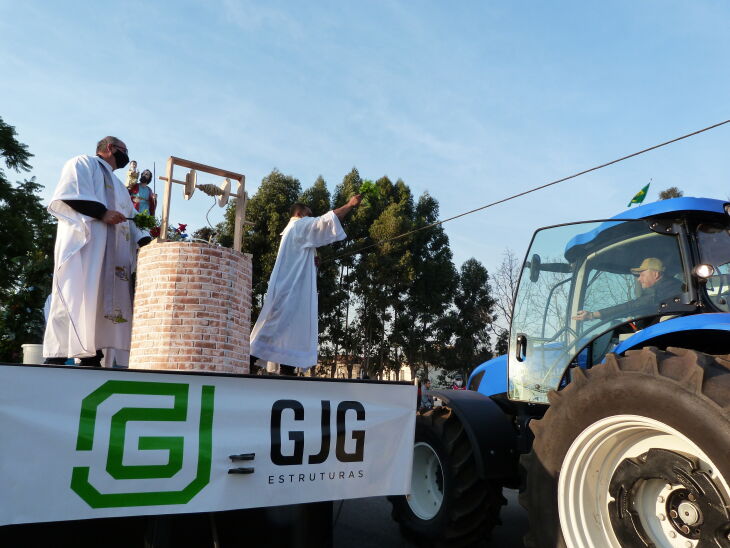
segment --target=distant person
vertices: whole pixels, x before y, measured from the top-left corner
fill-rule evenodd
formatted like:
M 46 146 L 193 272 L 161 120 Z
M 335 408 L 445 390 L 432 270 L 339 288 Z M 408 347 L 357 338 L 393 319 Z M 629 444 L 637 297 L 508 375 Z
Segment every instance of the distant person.
M 66 162 L 48 209 L 58 220 L 51 300 L 44 340 L 43 354 L 48 364 L 64 364 L 68 358 L 79 358 L 82 366 L 100 366 L 104 347 L 129 352 L 131 339 L 131 298 L 130 283 L 133 260 L 133 249 L 150 241 L 149 235 L 127 220 L 135 213 L 126 187 L 112 172 L 126 166 L 129 160 L 127 146 L 119 138 L 108 136 L 98 142 L 95 156 L 84 155 L 75 157 Z
M 313 217 L 310 208 L 300 203 L 293 204 L 290 209 L 290 220 L 283 232 L 275 264 L 269 280 L 268 288 L 263 307 L 251 333 L 250 354 L 260 359 L 280 364 L 280 374 L 292 375 L 297 367 L 307 369 L 317 363 L 318 313 L 315 258 L 316 248 L 347 238 L 340 222 L 352 209 L 361 203 L 361 195 L 355 195 L 343 206 L 318 217 Z
M 665 266 L 659 258 L 650 257 L 643 260 L 640 266 L 629 269 L 637 278 L 642 290 L 641 296 L 633 300 L 596 311 L 580 310 L 572 319 L 579 321 L 583 321 L 602 318 L 609 319 L 641 315 L 651 312 L 660 304 L 661 300 L 675 295 L 681 292 L 681 282 L 671 277 L 665 275 Z
M 451 388 L 454 390 L 466 390 L 463 379 L 461 375 L 457 375 L 454 380 Z
M 421 386 L 420 394 L 419 411 L 426 411 L 433 408 L 433 397 L 430 392 L 431 390 L 431 381 L 428 379 L 426 379 Z
M 129 186 L 129 193 L 136 210 L 141 213 L 146 213 L 152 216 L 155 216 L 157 195 L 155 195 L 149 185 L 152 179 L 152 173 L 148 169 L 143 171 L 139 179 L 139 182 Z

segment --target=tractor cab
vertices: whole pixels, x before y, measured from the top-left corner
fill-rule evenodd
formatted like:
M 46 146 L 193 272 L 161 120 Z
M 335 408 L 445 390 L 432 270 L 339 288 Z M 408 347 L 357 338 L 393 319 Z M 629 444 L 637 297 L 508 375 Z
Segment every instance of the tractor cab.
M 609 220 L 590 221 L 543 228 L 535 233 L 523 267 L 513 310 L 508 361 L 508 391 L 510 399 L 535 403 L 547 403 L 547 393 L 569 383 L 571 367 L 588 368 L 603 361 L 606 354 L 637 333 L 660 322 L 699 312 L 730 312 L 730 205 L 715 199 L 679 198 L 645 205 L 623 213 Z

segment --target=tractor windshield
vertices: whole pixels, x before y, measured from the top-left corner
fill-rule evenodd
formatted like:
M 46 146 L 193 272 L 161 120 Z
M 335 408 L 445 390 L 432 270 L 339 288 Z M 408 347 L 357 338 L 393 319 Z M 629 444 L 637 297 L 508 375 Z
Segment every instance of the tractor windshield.
M 730 231 L 726 225 L 708 223 L 699 225 L 697 229 L 697 240 L 700 251 L 700 259 L 702 263 L 708 264 L 713 267 L 713 274 L 706 280 L 705 287 L 708 299 L 721 311 L 730 312 L 728 301 L 730 297 Z
M 611 221 L 566 225 L 539 230 L 535 235 L 523 268 L 514 307 L 510 337 L 509 370 L 509 390 L 511 399 L 535 402 L 547 402 L 547 392 L 559 387 L 569 364 L 579 362 L 578 354 L 592 341 L 619 326 L 629 332 L 634 332 L 672 312 L 673 305 L 682 304 L 686 286 L 677 236 L 666 231 L 653 231 L 646 221 Z

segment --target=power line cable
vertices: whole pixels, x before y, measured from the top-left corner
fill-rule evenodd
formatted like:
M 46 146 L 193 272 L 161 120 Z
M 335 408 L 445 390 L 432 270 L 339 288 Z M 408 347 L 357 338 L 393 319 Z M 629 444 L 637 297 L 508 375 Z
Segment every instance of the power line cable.
M 334 256 L 327 260 L 327 262 L 351 255 L 361 253 L 366 250 L 393 241 L 404 238 L 417 232 L 431 228 L 459 218 L 485 209 L 523 196 L 589 173 L 671 144 L 719 127 L 726 124 L 730 123 L 729 119 L 704 128 L 661 143 L 624 156 L 619 158 L 533 188 L 487 204 L 482 206 L 430 224 L 417 228 L 396 236 L 377 241 L 373 243 L 358 249 L 350 250 Z

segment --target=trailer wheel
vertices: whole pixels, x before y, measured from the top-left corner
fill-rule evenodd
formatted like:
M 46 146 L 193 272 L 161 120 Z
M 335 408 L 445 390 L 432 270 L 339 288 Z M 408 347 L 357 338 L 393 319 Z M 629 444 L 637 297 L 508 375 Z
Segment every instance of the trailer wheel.
M 572 382 L 562 391 L 549 394 L 551 405 L 542 420 L 530 423 L 535 436 L 532 452 L 521 460 L 526 474 L 526 489 L 519 498 L 529 513 L 530 531 L 524 542 L 527 547 L 608 548 L 631 548 L 635 547 L 678 548 L 730 547 L 730 356 L 715 357 L 690 350 L 648 348 L 628 352 L 624 358 L 609 354 L 605 363 L 585 372 L 575 369 Z
M 469 546 L 479 540 L 487 539 L 493 527 L 499 523 L 499 511 L 506 502 L 501 493 L 501 486 L 479 478 L 473 453 L 466 431 L 452 410 L 446 407 L 441 407 L 417 415 L 412 476 L 412 495 L 389 498 L 393 505 L 392 516 L 399 524 L 404 535 L 417 541 L 420 546 Z

